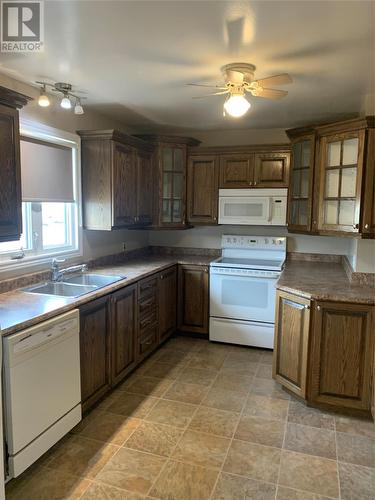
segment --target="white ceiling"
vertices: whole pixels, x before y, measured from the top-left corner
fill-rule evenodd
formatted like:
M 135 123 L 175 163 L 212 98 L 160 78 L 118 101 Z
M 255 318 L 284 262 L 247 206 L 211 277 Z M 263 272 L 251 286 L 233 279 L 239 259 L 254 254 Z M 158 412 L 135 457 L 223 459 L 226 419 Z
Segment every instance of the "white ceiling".
M 375 2 L 371 1 L 211 1 L 62 1 L 45 1 L 45 52 L 38 54 L 0 54 L 0 71 L 21 80 L 30 82 L 39 79 L 70 82 L 87 96 L 87 106 L 120 119 L 128 125 L 146 129 L 158 124 L 175 130 L 190 129 L 212 130 L 238 127 L 245 128 L 288 127 L 318 120 L 337 117 L 360 110 L 366 95 L 374 93 L 375 81 L 374 27 L 375 19 Z M 222 117 L 223 95 L 195 101 L 192 96 L 205 94 L 207 90 L 188 87 L 186 83 L 220 83 L 220 66 L 234 61 L 249 62 L 257 66 L 256 77 L 260 78 L 283 72 L 290 73 L 295 82 L 287 88 L 289 95 L 280 102 L 251 97 L 252 109 L 244 118 L 237 120 Z

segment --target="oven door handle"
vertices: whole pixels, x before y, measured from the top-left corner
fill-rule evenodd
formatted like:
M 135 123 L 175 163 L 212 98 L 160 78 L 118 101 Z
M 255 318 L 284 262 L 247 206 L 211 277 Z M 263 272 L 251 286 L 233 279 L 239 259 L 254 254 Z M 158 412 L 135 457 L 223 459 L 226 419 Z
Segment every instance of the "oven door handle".
M 268 222 L 272 222 L 273 210 L 273 199 L 271 196 L 269 199 L 269 209 Z

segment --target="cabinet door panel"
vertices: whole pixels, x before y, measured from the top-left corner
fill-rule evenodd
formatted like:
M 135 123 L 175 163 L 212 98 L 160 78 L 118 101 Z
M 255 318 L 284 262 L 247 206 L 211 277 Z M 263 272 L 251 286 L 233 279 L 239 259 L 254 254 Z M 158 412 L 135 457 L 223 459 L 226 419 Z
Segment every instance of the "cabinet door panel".
M 114 147 L 113 175 L 114 179 L 113 186 L 113 225 L 118 227 L 131 225 L 135 223 L 136 211 L 136 200 L 137 192 L 136 185 L 137 181 L 136 170 L 136 159 L 134 150 L 116 143 L 115 142 Z
M 178 286 L 179 289 L 178 294 L 179 311 L 178 320 L 178 328 L 182 331 L 201 333 L 208 334 L 208 296 L 209 292 L 208 285 L 208 268 L 205 266 L 199 266 L 179 265 Z
M 117 384 L 135 365 L 135 346 L 137 331 L 137 301 L 136 284 L 120 290 L 111 296 L 111 322 L 112 344 L 112 385 Z
M 9 107 L 0 105 L 0 211 L 0 241 L 9 241 L 19 239 L 22 231 L 21 194 L 21 180 L 19 150 L 19 132 L 18 111 Z
M 375 237 L 375 163 L 375 129 L 369 129 L 367 133 L 366 158 L 365 185 L 363 209 L 362 215 L 361 228 L 363 234 L 367 237 Z
M 310 397 L 313 402 L 342 406 L 366 410 L 370 410 L 372 366 L 373 362 L 374 340 L 373 307 L 359 304 L 348 304 L 324 302 L 318 302 L 315 313 L 312 350 L 312 375 Z
M 277 292 L 275 336 L 275 344 L 274 364 L 273 371 L 275 379 L 290 390 L 302 397 L 306 396 L 307 357 L 308 340 L 310 316 L 310 302 L 306 299 L 283 292 Z
M 141 225 L 148 225 L 152 223 L 153 205 L 153 199 L 152 195 L 153 185 L 153 172 L 151 155 L 143 152 L 138 152 L 137 157 L 137 218 L 137 223 Z
M 220 188 L 247 188 L 252 186 L 254 174 L 253 170 L 254 162 L 254 156 L 250 154 L 246 155 L 236 154 L 231 155 L 222 155 L 220 158 Z
M 159 274 L 158 290 L 159 312 L 159 342 L 163 341 L 175 331 L 176 327 L 177 305 L 177 270 L 175 266 L 173 268 L 165 270 Z
M 217 224 L 218 200 L 218 169 L 217 158 L 214 156 L 204 156 L 200 157 L 190 157 L 188 162 L 187 187 L 188 221 L 192 223 L 209 224 Z
M 93 301 L 86 305 L 80 308 L 80 352 L 81 374 L 81 389 L 83 409 L 86 410 L 90 407 L 110 389 L 110 336 L 109 305 L 108 298 L 104 297 Z
M 290 155 L 287 153 L 264 153 L 260 154 L 255 154 L 254 186 L 265 188 L 279 188 L 288 187 L 289 175 L 289 161 Z

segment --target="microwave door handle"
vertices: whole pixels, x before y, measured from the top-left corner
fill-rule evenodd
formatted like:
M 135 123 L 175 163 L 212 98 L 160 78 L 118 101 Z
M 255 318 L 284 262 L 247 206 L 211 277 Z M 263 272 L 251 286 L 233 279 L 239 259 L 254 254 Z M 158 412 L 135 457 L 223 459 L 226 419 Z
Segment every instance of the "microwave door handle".
M 269 201 L 269 209 L 268 222 L 271 222 L 272 220 L 273 204 L 273 200 L 270 196 Z

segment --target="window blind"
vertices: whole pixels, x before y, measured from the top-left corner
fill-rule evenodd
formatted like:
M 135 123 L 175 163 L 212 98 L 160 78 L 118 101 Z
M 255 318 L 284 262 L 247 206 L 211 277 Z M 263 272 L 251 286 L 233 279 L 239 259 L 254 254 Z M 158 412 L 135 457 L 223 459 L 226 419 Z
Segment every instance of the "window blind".
M 22 197 L 23 201 L 36 202 L 74 202 L 73 174 L 72 149 L 62 146 L 29 138 L 22 137 L 20 143 L 21 176 L 22 182 Z

